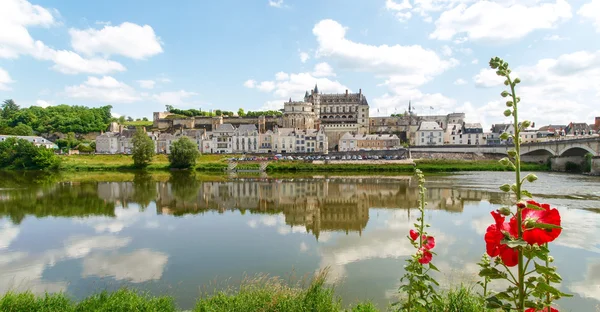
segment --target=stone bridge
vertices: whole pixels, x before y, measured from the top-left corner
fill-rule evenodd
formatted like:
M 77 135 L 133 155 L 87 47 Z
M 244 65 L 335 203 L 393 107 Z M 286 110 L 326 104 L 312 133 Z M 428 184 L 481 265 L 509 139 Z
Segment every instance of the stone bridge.
M 545 162 L 551 159 L 553 169 L 562 171 L 566 169 L 567 163 L 571 162 L 579 165 L 583 165 L 585 155 L 589 153 L 593 155 L 592 164 L 592 172 L 600 166 L 600 137 L 587 138 L 567 140 L 557 140 L 545 142 L 531 143 L 522 144 L 520 153 L 523 161 L 530 162 Z M 508 150 L 515 147 L 512 145 L 484 145 L 476 146 L 454 145 L 446 145 L 442 146 L 418 146 L 410 148 L 411 152 L 454 153 L 498 154 L 502 154 L 507 155 Z

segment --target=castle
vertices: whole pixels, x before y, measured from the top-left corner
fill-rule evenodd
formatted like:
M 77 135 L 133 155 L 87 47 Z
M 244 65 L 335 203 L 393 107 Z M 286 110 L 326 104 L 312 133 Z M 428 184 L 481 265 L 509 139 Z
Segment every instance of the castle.
M 295 128 L 303 130 L 312 129 L 323 129 L 328 139 L 330 148 L 335 146 L 339 140 L 341 136 L 348 132 L 364 134 L 369 133 L 369 105 L 367 100 L 360 88 L 358 93 L 349 93 L 347 89 L 345 93 L 339 94 L 320 94 L 317 84 L 310 92 L 306 91 L 303 101 L 294 101 L 290 98 L 288 102 L 284 103 L 283 118 L 283 128 Z

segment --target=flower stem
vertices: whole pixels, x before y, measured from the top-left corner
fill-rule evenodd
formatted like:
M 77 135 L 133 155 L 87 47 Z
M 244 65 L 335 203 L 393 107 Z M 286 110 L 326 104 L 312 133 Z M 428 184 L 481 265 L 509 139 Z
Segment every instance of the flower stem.
M 515 161 L 514 161 L 516 176 L 516 188 L 515 192 L 517 202 L 521 201 L 521 185 L 522 187 L 521 176 L 520 149 L 520 127 L 518 117 L 518 101 L 515 92 L 515 83 L 511 80 L 509 72 L 507 72 L 506 77 L 511 89 L 511 93 L 513 101 L 514 133 L 513 137 L 515 148 Z M 523 260 L 524 257 L 522 248 L 518 248 L 518 282 L 517 284 L 519 295 L 517 307 L 518 311 L 524 311 L 525 305 L 524 279 L 525 275 Z M 517 214 L 516 216 L 518 228 L 518 239 L 522 239 L 523 237 L 521 208 L 517 207 Z

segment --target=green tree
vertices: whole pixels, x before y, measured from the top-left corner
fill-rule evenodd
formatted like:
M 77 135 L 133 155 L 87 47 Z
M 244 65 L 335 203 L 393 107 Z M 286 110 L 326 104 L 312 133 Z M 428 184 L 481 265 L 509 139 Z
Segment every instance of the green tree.
M 6 99 L 1 106 L 2 108 L 2 117 L 6 119 L 10 119 L 11 118 L 19 111 L 20 107 L 11 99 Z
M 143 117 L 142 120 L 145 121 L 149 121 L 147 117 Z
M 221 116 L 222 115 L 222 111 L 218 109 L 214 111 L 214 112 L 216 116 Z
M 173 142 L 170 150 L 169 159 L 171 168 L 188 168 L 193 167 L 196 163 L 196 158 L 200 155 L 196 144 L 186 137 L 183 137 Z
M 238 116 L 243 117 L 245 116 L 245 112 L 243 108 L 239 108 L 238 112 Z
M 141 168 L 147 167 L 150 163 L 155 154 L 155 146 L 153 141 L 141 127 L 138 127 L 132 139 L 133 146 L 132 151 L 134 163 L 134 166 Z
M 96 142 L 94 141 L 93 140 L 90 144 L 90 146 L 94 152 L 96 149 Z
M 28 125 L 21 123 L 20 122 L 17 126 L 10 128 L 5 131 L 6 133 L 7 134 L 21 136 L 32 136 L 34 133 L 32 128 Z
M 59 158 L 55 155 L 53 150 L 41 146 L 39 147 L 28 141 L 23 139 L 19 139 L 14 137 L 10 137 L 0 143 L 0 168 L 27 169 L 53 169 L 58 168 L 60 162 Z

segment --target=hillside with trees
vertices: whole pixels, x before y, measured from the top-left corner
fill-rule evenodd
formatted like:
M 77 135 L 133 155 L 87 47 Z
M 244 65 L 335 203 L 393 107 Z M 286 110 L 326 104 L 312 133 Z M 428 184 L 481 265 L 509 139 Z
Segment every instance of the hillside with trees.
M 176 108 L 170 105 L 166 105 L 166 111 L 176 115 L 176 117 L 193 117 L 200 116 L 205 117 L 220 116 L 224 116 L 233 117 L 235 112 L 217 109 L 213 111 L 204 111 L 196 109 L 187 109 L 185 110 Z M 241 108 L 240 108 L 237 115 L 240 117 L 248 117 L 271 116 L 282 116 L 282 112 L 277 110 L 261 111 L 250 111 L 246 112 Z
M 9 99 L 4 101 L 1 106 L 0 119 L 0 134 L 17 135 L 22 135 L 45 134 L 58 132 L 65 133 L 73 132 L 78 134 L 103 131 L 107 130 L 111 120 L 111 112 L 112 106 L 106 106 L 95 108 L 90 108 L 83 106 L 72 106 L 64 104 L 45 108 L 34 106 L 26 108 L 22 108 L 13 101 Z

